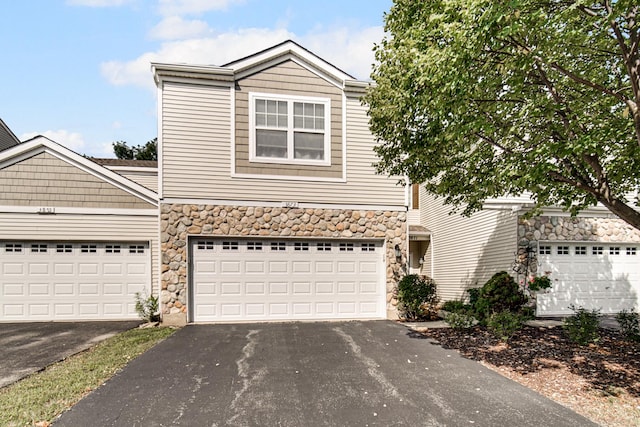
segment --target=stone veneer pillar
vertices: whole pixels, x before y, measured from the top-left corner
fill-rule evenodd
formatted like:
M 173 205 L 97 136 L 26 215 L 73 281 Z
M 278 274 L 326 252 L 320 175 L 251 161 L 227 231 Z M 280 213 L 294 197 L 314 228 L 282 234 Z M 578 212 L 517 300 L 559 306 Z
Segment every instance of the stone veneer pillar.
M 403 267 L 406 262 L 406 211 L 355 210 L 235 206 L 177 204 L 162 204 L 160 221 L 161 239 L 161 283 L 160 302 L 164 323 L 185 324 L 187 308 L 187 254 L 188 236 L 201 236 L 270 237 L 384 239 L 386 252 L 387 310 L 389 318 L 397 316 L 395 294 L 397 281 L 405 274 Z M 402 262 L 397 262 L 395 255 L 395 245 L 400 245 L 403 255 Z

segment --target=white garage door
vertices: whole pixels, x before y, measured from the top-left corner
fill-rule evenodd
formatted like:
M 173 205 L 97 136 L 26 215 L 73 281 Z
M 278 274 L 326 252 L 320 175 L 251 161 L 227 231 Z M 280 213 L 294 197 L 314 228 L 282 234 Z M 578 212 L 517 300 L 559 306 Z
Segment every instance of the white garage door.
M 385 286 L 384 251 L 381 242 L 361 241 L 243 240 L 224 239 L 220 240 L 194 240 L 191 245 L 192 268 L 190 320 L 197 322 L 228 321 L 272 321 L 279 320 L 385 318 Z
M 97 320 L 136 319 L 134 293 L 150 290 L 150 257 L 148 243 L 80 243 L 58 242 L 0 242 L 0 281 L 2 300 L 0 304 L 0 321 Z
M 626 308 L 638 307 L 638 297 L 640 293 L 640 245 L 636 244 L 572 243 L 540 243 L 539 250 L 540 274 L 549 273 L 553 281 L 551 292 L 537 296 L 537 314 L 543 316 L 573 314 L 568 305 L 582 306 L 588 309 L 601 309 L 603 314 L 616 313 Z

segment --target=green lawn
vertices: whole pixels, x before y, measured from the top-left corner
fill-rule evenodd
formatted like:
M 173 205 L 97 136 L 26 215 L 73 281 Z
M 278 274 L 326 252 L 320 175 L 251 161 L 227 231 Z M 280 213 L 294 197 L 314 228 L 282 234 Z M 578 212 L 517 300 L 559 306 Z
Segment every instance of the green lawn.
M 172 328 L 147 328 L 129 330 L 108 339 L 88 350 L 68 358 L 22 380 L 0 390 L 0 426 L 33 426 L 36 422 L 45 426 L 61 413 L 79 401 L 82 397 L 102 384 L 132 360 L 174 332 Z

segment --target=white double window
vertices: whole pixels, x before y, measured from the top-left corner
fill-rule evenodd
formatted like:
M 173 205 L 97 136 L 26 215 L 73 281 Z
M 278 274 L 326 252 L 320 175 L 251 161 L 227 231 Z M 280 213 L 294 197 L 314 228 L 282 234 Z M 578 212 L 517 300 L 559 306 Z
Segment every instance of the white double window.
M 331 146 L 330 99 L 310 97 L 288 96 L 273 94 L 249 93 L 249 129 L 250 161 L 257 162 L 320 165 L 331 165 Z

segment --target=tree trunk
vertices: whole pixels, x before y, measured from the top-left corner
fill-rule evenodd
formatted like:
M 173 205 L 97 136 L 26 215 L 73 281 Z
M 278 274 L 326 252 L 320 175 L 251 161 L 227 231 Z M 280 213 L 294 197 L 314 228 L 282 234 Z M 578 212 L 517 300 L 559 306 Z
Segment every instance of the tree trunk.
M 613 213 L 633 227 L 638 230 L 640 230 L 640 211 L 635 210 L 622 200 L 615 198 L 609 200 L 603 199 L 599 201 Z

